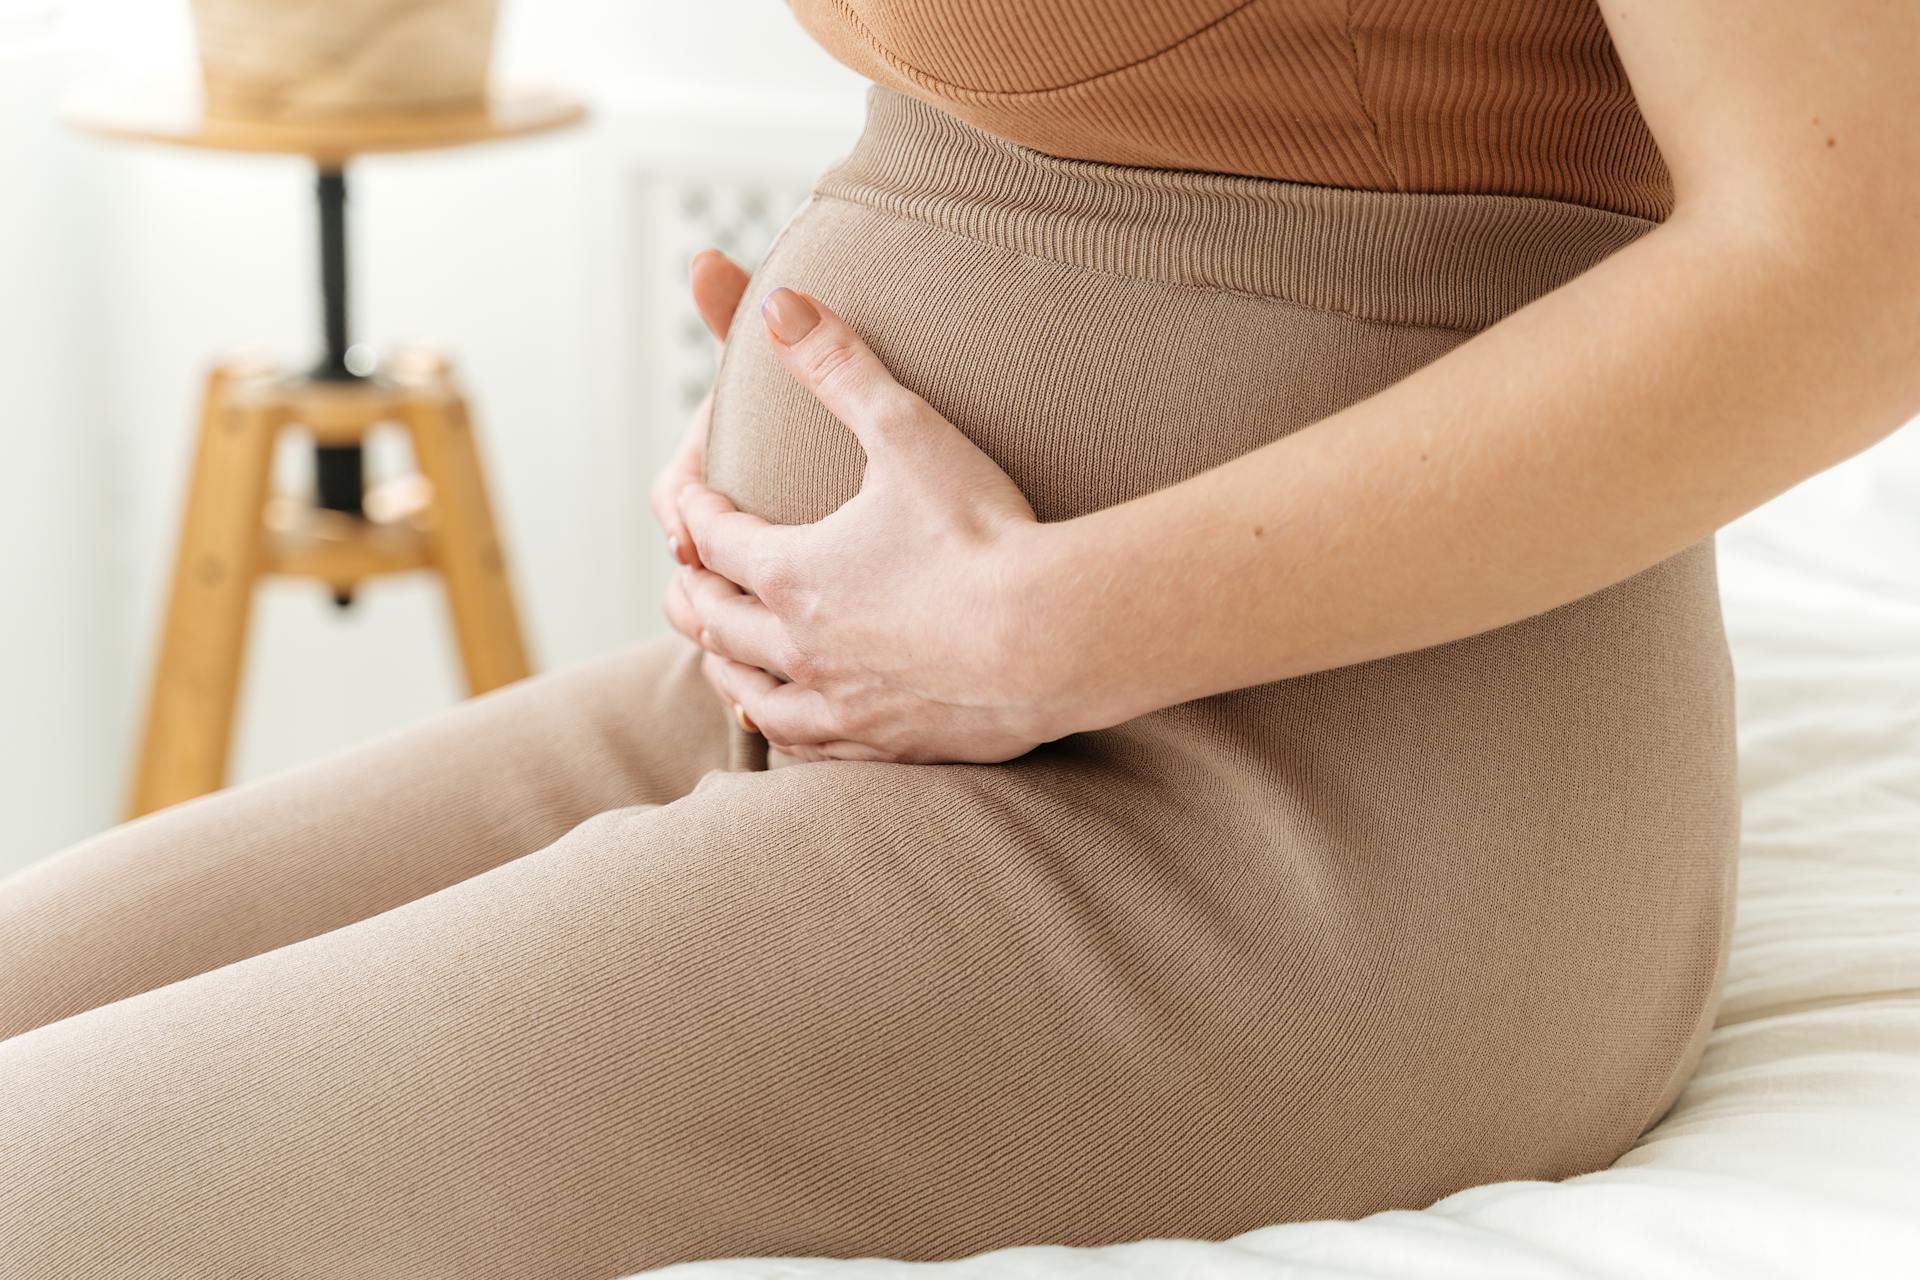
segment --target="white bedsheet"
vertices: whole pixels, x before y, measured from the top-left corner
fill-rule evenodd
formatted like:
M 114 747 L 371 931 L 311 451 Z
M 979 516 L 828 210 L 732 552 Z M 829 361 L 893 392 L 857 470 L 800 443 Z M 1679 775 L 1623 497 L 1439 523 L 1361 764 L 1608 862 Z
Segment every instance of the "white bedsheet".
M 1759 521 L 1721 534 L 1722 583 L 1739 684 L 1744 832 L 1735 938 L 1719 1021 L 1699 1069 L 1671 1114 L 1612 1168 L 1556 1183 L 1508 1182 L 1466 1190 L 1423 1210 L 1258 1229 L 1228 1241 L 1150 1240 L 1093 1249 L 1022 1247 L 919 1267 L 885 1260 L 751 1259 L 689 1263 L 648 1274 L 673 1280 L 884 1280 L 927 1273 L 925 1280 L 1283 1280 L 1655 1280 L 1659 1278 L 1920 1277 L 1920 588 L 1799 558 Z

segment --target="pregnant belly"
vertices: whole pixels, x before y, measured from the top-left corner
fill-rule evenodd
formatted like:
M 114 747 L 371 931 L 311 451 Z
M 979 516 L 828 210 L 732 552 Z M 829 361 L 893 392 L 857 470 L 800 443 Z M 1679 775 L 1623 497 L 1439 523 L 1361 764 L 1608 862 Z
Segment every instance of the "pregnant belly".
M 796 384 L 774 353 L 757 309 L 766 292 L 781 284 L 815 294 L 846 318 L 903 384 L 922 395 L 1015 479 L 1043 521 L 1071 518 L 1176 483 L 1338 411 L 1439 357 L 1469 335 L 1463 328 L 1374 321 L 1245 292 L 1124 276 L 977 240 L 885 209 L 817 196 L 790 223 L 754 277 L 717 377 L 708 452 L 708 480 L 744 509 L 781 524 L 821 519 L 858 491 L 865 458 L 853 434 Z M 1696 812 L 1714 824 L 1725 816 L 1730 745 L 1730 684 L 1709 540 L 1627 581 L 1537 617 L 1444 646 L 1201 700 L 1154 716 L 1155 742 L 1186 732 L 1190 758 L 1260 764 L 1273 788 L 1306 787 L 1308 776 L 1366 776 L 1382 816 L 1431 810 L 1438 795 L 1487 792 L 1490 806 L 1528 777 L 1540 797 L 1559 795 L 1567 777 L 1604 776 L 1646 784 L 1679 771 L 1704 779 L 1712 793 Z M 1448 806 L 1453 819 L 1473 826 L 1493 810 Z M 1585 821 L 1577 804 L 1562 817 Z
M 772 352 L 757 306 L 777 284 L 812 292 L 845 316 L 901 382 L 923 396 L 1011 475 L 1044 521 L 1070 518 L 1186 479 L 1330 415 L 1402 378 L 1649 228 L 1609 213 L 1551 201 L 1350 191 L 1058 161 L 988 138 L 920 105 L 876 91 L 865 136 L 784 232 L 754 278 L 716 382 L 707 478 L 743 508 L 784 524 L 819 519 L 857 492 L 865 460 L 855 438 L 794 383 Z M 1031 806 L 983 805 L 970 830 L 1052 829 L 1072 787 L 1129 815 L 1130 837 L 1156 847 L 1207 840 L 1219 881 L 1179 885 L 1202 899 L 1223 885 L 1274 883 L 1275 895 L 1248 899 L 1253 914 L 1296 921 L 1303 946 L 1392 956 L 1375 989 L 1440 990 L 1522 1029 L 1547 1025 L 1560 1009 L 1615 1003 L 1602 1044 L 1641 1043 L 1659 1027 L 1654 1066 L 1575 1054 L 1568 1079 L 1585 1096 L 1628 1089 L 1640 1113 L 1669 1082 L 1678 1047 L 1704 1035 L 1700 986 L 1660 975 L 1709 972 L 1725 941 L 1726 889 L 1738 832 L 1730 674 L 1708 539 L 1626 581 L 1538 616 L 1449 644 L 1201 699 L 1051 745 L 994 770 L 1051 769 Z M 946 772 L 956 813 L 989 789 L 966 769 Z M 1444 1000 L 1407 1012 L 1421 1026 L 1450 1024 Z M 1458 920 L 1495 921 L 1462 946 Z M 1074 849 L 1086 868 L 1101 868 L 1103 849 Z M 1415 989 L 1403 980 L 1413 972 L 1443 976 Z
M 781 523 L 817 520 L 857 491 L 864 457 L 852 435 L 794 383 L 772 351 L 757 309 L 765 293 L 782 284 L 817 295 L 852 324 L 902 383 L 923 396 L 1013 476 L 1044 521 L 1074 516 L 1166 486 L 1244 453 L 1365 397 L 1436 357 L 1468 335 L 1457 329 L 1375 323 L 1245 293 L 1123 277 L 972 240 L 919 220 L 835 199 L 815 198 L 795 217 L 756 273 L 717 378 L 708 455 L 708 480 L 744 508 Z

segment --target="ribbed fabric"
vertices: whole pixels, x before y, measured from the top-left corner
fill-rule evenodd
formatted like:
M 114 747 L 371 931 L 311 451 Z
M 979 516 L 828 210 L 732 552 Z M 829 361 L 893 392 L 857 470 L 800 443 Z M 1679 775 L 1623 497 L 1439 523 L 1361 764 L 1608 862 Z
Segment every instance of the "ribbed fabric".
M 1465 329 L 1483 328 L 1654 228 L 1649 220 L 1541 199 L 1464 195 L 1409 201 L 1396 195 L 1218 175 L 1091 164 L 1036 153 L 899 94 L 882 90 L 870 94 L 869 126 L 846 159 L 819 182 L 816 193 L 931 223 L 963 236 L 1096 271 L 1171 284 L 1230 289 L 1374 320 Z M 1351 269 L 1356 256 L 1371 264 L 1367 273 Z
M 880 84 L 934 104 L 971 124 L 1047 154 L 1122 164 L 1260 176 L 1318 185 L 1403 192 L 1529 195 L 1582 203 L 1659 221 L 1672 210 L 1672 181 L 1592 0 L 788 0 L 799 21 L 838 59 Z
M 942 1258 L 1008 1245 L 1227 1235 L 1269 1223 L 1416 1206 L 1487 1180 L 1564 1177 L 1610 1163 L 1672 1102 L 1705 1041 L 1728 945 L 1736 822 L 1730 677 L 1710 541 L 1628 580 L 1541 616 L 1449 645 L 1185 704 L 989 767 L 796 763 L 732 726 L 677 637 L 494 694 L 369 748 L 121 827 L 0 886 L 0 1274 L 106 1280 L 313 1275 L 336 1280 L 595 1280 L 694 1257 L 776 1254 Z M 895 371 L 999 460 L 1050 520 L 1175 482 L 1371 395 L 1631 236 L 1620 216 L 1542 199 L 1326 192 L 1049 160 L 879 89 L 866 136 L 783 232 L 742 304 L 748 318 L 774 283 L 814 290 L 856 324 Z M 718 374 L 709 477 L 750 511 L 812 520 L 855 491 L 863 460 L 849 432 L 792 384 L 757 323 L 739 323 Z

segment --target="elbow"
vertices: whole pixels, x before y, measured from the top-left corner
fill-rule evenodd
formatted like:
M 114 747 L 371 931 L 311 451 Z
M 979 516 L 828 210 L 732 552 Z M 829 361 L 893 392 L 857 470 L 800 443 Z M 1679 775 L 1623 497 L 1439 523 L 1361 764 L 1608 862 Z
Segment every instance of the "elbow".
M 1812 314 L 1850 325 L 1920 329 L 1920 155 L 1908 164 L 1903 154 L 1858 159 L 1824 174 L 1816 163 L 1776 164 L 1761 172 L 1719 173 L 1712 182 L 1679 191 L 1668 226 L 1691 237 L 1701 251 L 1724 256 L 1763 274 L 1783 292 L 1783 302 L 1812 307 Z
M 1792 368 L 1798 376 L 1828 382 L 1834 414 L 1822 416 L 1842 431 L 1875 423 L 1876 435 L 1920 414 L 1920 180 L 1888 179 L 1884 187 L 1851 203 L 1831 192 L 1757 191 L 1753 185 L 1725 188 L 1679 203 L 1660 233 L 1675 236 L 1672 263 L 1691 262 L 1693 282 L 1703 291 L 1720 294 L 1723 306 L 1706 313 L 1727 316 L 1730 340 L 1743 347 L 1765 334 L 1771 372 L 1754 370 L 1761 383 Z M 1744 312 L 1757 328 L 1733 319 Z

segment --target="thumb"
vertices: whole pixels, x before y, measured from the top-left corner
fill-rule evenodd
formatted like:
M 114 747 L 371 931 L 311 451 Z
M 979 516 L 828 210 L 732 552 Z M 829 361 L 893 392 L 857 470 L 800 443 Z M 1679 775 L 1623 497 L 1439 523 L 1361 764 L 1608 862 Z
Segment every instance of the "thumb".
M 863 340 L 842 320 L 817 299 L 784 287 L 772 290 L 762 302 L 762 311 L 776 354 L 791 374 L 832 414 L 852 431 L 872 460 L 925 433 L 925 423 L 938 418 L 920 397 L 897 382 Z
M 695 305 L 703 321 L 717 342 L 724 342 L 736 311 L 749 283 L 749 274 L 738 264 L 719 250 L 707 249 L 694 255 L 689 265 L 689 285 Z

